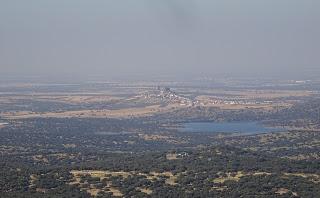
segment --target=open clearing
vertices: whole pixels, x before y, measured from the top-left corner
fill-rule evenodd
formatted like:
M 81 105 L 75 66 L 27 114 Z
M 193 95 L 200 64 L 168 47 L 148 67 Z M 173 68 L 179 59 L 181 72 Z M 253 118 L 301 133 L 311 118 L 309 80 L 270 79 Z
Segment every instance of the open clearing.
M 215 178 L 213 181 L 214 183 L 221 184 L 225 183 L 227 181 L 234 181 L 238 182 L 241 178 L 241 177 L 250 176 L 257 176 L 264 175 L 268 176 L 273 174 L 274 173 L 262 172 L 248 172 L 246 173 L 242 171 L 237 171 L 239 172 L 229 172 L 221 174 L 222 175 L 218 178 Z M 297 173 L 283 173 L 283 177 L 295 176 L 296 177 L 301 177 L 309 179 L 309 181 L 316 183 L 320 183 L 320 175 L 315 174 Z
M 177 175 L 173 175 L 173 173 L 169 172 L 157 173 L 159 172 L 150 172 L 149 174 L 132 171 L 128 172 L 120 171 L 117 172 L 113 171 L 88 170 L 74 170 L 70 172 L 73 176 L 73 181 L 68 184 L 72 185 L 76 185 L 80 186 L 81 189 L 86 191 L 92 195 L 96 197 L 99 192 L 112 192 L 113 196 L 121 197 L 123 195 L 119 189 L 115 186 L 113 186 L 112 181 L 109 181 L 110 177 L 121 177 L 125 179 L 129 177 L 130 176 L 144 176 L 147 180 L 154 181 L 160 179 L 160 177 L 166 177 L 165 183 L 172 186 L 176 185 Z M 107 185 L 106 186 L 102 188 L 98 188 L 94 185 L 89 185 L 89 187 L 87 182 L 81 179 L 85 176 L 89 176 L 93 178 L 97 178 L 101 181 L 99 182 L 107 181 Z M 144 193 L 149 195 L 152 194 L 152 190 L 149 189 L 142 186 L 137 188 L 136 189 Z
M 152 115 L 156 113 L 165 112 L 171 111 L 182 107 L 176 104 L 173 104 L 162 107 L 159 105 L 154 105 L 138 108 L 126 108 L 118 110 L 110 110 L 106 109 L 98 110 L 83 110 L 75 111 L 55 112 L 51 112 L 37 113 L 28 111 L 14 112 L 10 112 L 2 113 L 1 116 L 7 119 L 16 119 L 39 118 L 69 118 L 73 117 L 84 118 L 122 118 L 135 117 L 148 116 Z

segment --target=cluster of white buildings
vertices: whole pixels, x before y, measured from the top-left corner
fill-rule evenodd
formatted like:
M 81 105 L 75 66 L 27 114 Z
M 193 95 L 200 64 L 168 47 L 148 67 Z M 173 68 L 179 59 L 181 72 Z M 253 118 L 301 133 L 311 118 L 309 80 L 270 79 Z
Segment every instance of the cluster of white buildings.
M 157 90 L 149 92 L 144 93 L 141 95 L 136 97 L 145 99 L 146 100 L 151 103 L 162 102 L 166 102 L 178 104 L 182 106 L 200 106 L 221 105 L 265 105 L 273 103 L 273 101 L 248 99 L 238 98 L 204 98 L 197 100 L 192 100 L 188 98 L 181 96 L 178 95 L 169 88 L 162 88 L 158 87 Z
M 177 94 L 170 90 L 170 88 L 162 88 L 158 87 L 157 91 L 153 92 L 148 92 L 143 94 L 143 98 L 149 101 L 149 102 L 156 101 L 160 100 L 160 101 L 173 103 L 177 103 L 183 106 L 190 106 L 193 104 L 192 100 L 191 100 L 188 98 L 177 95 Z
M 196 101 L 195 104 L 202 106 L 209 105 L 228 105 L 264 105 L 272 103 L 272 101 L 265 101 L 247 100 L 224 100 L 220 99 L 210 100 L 211 99 L 207 100 Z

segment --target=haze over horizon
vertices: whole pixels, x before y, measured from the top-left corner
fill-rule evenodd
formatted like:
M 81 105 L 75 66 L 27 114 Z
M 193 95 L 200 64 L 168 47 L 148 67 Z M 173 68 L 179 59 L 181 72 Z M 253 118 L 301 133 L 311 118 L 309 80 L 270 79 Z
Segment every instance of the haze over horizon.
M 76 78 L 85 78 L 94 76 L 111 77 L 140 76 L 144 77 L 161 76 L 186 77 L 209 76 L 216 77 L 222 75 L 250 77 L 300 78 L 320 76 L 320 25 L 320 1 L 312 0 L 278 0 L 258 1 L 251 0 L 233 1 L 191 0 L 138 0 L 134 1 L 126 0 L 90 1 L 80 0 L 58 1 L 41 0 L 19 1 L 5 0 L 0 2 L 0 76 L 9 75 L 49 76 L 53 77 L 64 76 L 72 76 Z

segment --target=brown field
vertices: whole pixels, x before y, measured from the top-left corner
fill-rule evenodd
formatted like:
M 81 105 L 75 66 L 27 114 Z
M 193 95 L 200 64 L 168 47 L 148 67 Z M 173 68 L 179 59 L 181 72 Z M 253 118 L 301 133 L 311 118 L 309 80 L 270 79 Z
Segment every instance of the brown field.
M 291 97 L 297 98 L 310 96 L 314 94 L 314 92 L 308 91 L 303 91 L 297 90 L 299 91 L 283 90 L 249 90 L 237 91 L 215 90 L 207 91 L 203 94 L 196 97 L 196 98 L 202 106 L 213 107 L 217 107 L 222 109 L 231 110 L 239 110 L 243 109 L 252 108 L 256 109 L 258 108 L 268 110 L 275 108 L 284 107 L 290 107 L 295 101 L 286 100 L 282 100 L 282 98 Z M 264 102 L 254 102 L 259 100 Z M 240 101 L 240 104 L 236 103 Z M 278 101 L 273 101 L 277 99 Z M 234 102 L 234 104 L 230 103 Z
M 281 104 L 256 104 L 252 105 L 240 104 L 221 104 L 205 105 L 208 106 L 213 107 L 217 107 L 221 109 L 228 110 L 234 110 L 251 109 L 258 109 L 271 110 L 275 108 L 284 107 L 290 107 L 291 105 L 292 104 L 287 104 L 283 103 Z
M 73 181 L 68 184 L 73 185 L 82 185 L 80 177 L 84 175 L 89 175 L 92 177 L 99 178 L 101 182 L 103 179 L 107 179 L 111 176 L 120 176 L 124 178 L 128 178 L 129 176 L 140 175 L 145 176 L 148 180 L 152 181 L 156 179 L 159 179 L 160 176 L 164 176 L 167 177 L 166 181 L 166 184 L 170 185 L 174 185 L 178 184 L 176 182 L 177 176 L 172 174 L 171 172 L 162 172 L 164 173 L 150 172 L 149 174 L 134 172 L 135 171 L 127 172 L 121 171 L 115 172 L 111 171 L 89 170 L 85 170 L 77 171 L 79 170 L 74 170 L 70 172 L 73 176 Z M 95 186 L 91 185 L 88 187 L 83 187 L 82 190 L 84 190 L 91 194 L 92 196 L 96 196 L 99 192 L 104 191 L 109 191 L 113 193 L 113 196 L 120 197 L 124 196 L 123 195 L 116 187 L 112 186 L 112 182 L 108 181 L 108 185 L 105 187 L 101 189 L 97 189 Z M 143 187 L 139 187 L 136 189 L 148 195 L 152 194 L 152 190 Z
M 281 195 L 288 194 L 289 192 L 292 196 L 296 197 L 299 195 L 295 192 L 293 192 L 288 189 L 284 188 L 280 188 L 274 193 Z
M 141 188 L 139 187 L 136 189 L 148 195 L 151 195 L 153 191 L 147 188 Z
M 100 103 L 109 105 L 113 104 L 124 105 L 123 109 L 86 109 L 64 110 L 58 109 L 53 112 L 34 112 L 33 109 L 2 112 L 0 116 L 8 119 L 43 118 L 68 118 L 72 117 L 87 118 L 125 118 L 150 116 L 159 113 L 168 112 L 179 109 L 191 107 L 178 102 L 172 101 L 165 106 L 161 106 L 159 101 L 152 103 L 140 95 L 148 89 L 141 87 L 127 88 L 123 87 L 119 90 L 104 90 L 100 92 L 95 91 L 74 92 L 69 94 L 56 92 L 45 93 L 23 94 L 15 93 L 11 95 L 7 93 L 0 95 L 0 104 L 8 106 L 13 105 L 21 106 L 21 102 L 24 100 L 36 102 L 50 102 L 61 103 L 65 105 L 78 105 L 85 104 L 87 105 Z M 206 89 L 199 95 L 195 97 L 196 105 L 207 107 L 216 107 L 227 110 L 238 110 L 250 108 L 270 110 L 281 107 L 289 107 L 301 97 L 311 96 L 315 92 L 296 90 L 298 91 L 286 90 L 241 90 L 233 91 L 218 89 Z M 288 97 L 297 98 L 293 100 L 282 99 Z M 28 84 L 23 86 L 33 86 Z M 188 94 L 195 93 L 192 91 Z M 121 96 L 117 95 L 121 92 Z M 138 107 L 134 105 L 139 104 Z
M 166 155 L 166 159 L 169 160 L 177 160 L 178 159 L 177 156 L 179 156 L 175 153 L 169 153 L 167 154 Z
M 218 95 L 224 94 L 233 97 L 238 96 L 236 97 L 250 99 L 271 99 L 283 97 L 288 97 L 292 96 L 295 97 L 310 96 L 315 93 L 311 91 L 297 90 L 247 90 L 235 91 L 231 91 L 220 89 L 217 89 L 213 90 L 209 90 L 203 91 L 209 96 L 213 96 L 217 94 L 220 94 Z
M 168 112 L 174 110 L 178 108 L 182 108 L 180 105 L 172 104 L 164 107 L 160 107 L 159 105 L 154 105 L 138 108 L 128 108 L 117 110 L 110 110 L 106 109 L 98 110 L 83 110 L 75 111 L 55 112 L 51 112 L 39 113 L 27 111 L 13 112 L 6 112 L 1 114 L 2 117 L 9 119 L 15 119 L 38 118 L 69 118 L 73 117 L 84 118 L 122 118 L 135 117 L 148 116 L 152 115 L 156 113 L 164 112 Z
M 222 176 L 213 180 L 213 182 L 218 184 L 222 184 L 227 181 L 238 181 L 242 178 L 241 177 L 253 175 L 253 176 L 264 175 L 272 175 L 272 173 L 264 172 L 248 172 L 246 173 L 242 171 L 237 171 L 239 172 L 232 172 L 234 173 L 228 172 L 230 173 L 226 173 L 225 172 L 226 176 Z M 309 179 L 309 181 L 316 183 L 320 183 L 320 175 L 315 174 L 297 173 L 283 173 L 283 177 L 287 177 L 292 176 L 301 177 Z

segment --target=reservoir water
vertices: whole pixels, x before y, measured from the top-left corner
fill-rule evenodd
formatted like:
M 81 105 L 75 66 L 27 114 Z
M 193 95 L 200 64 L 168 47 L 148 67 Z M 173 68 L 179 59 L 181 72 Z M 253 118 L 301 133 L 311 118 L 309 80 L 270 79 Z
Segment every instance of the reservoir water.
M 187 123 L 183 123 L 181 127 L 179 129 L 180 132 L 202 132 L 223 133 L 236 133 L 251 134 L 264 133 L 275 132 L 280 130 L 279 128 L 267 127 L 257 122 L 224 122 L 220 123 L 210 122 L 191 122 Z

